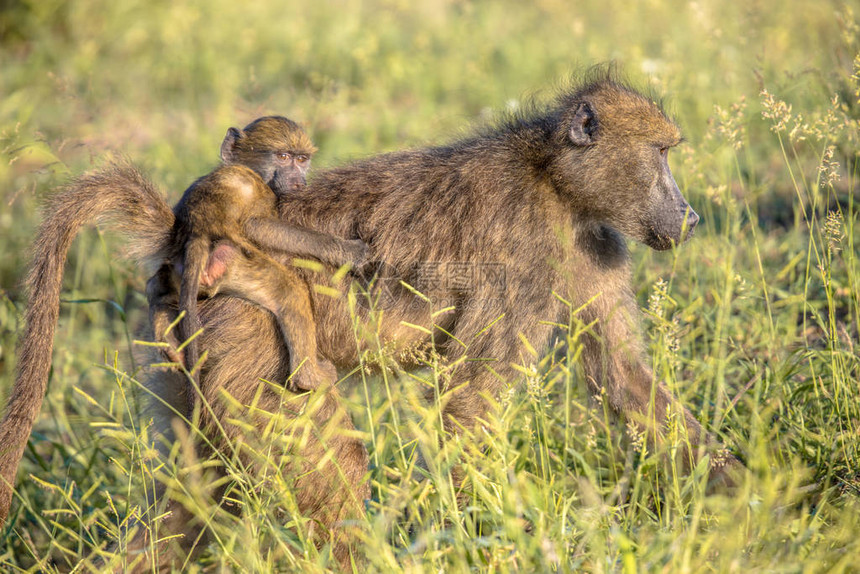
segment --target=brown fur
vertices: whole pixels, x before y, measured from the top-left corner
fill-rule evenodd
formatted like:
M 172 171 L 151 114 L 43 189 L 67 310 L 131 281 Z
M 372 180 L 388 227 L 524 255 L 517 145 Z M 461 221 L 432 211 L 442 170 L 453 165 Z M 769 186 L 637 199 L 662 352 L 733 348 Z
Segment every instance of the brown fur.
M 260 248 L 302 256 L 312 256 L 334 265 L 360 263 L 366 247 L 359 241 L 343 241 L 277 221 L 276 200 L 304 188 L 314 146 L 303 130 L 295 122 L 277 115 L 256 119 L 243 130 L 230 127 L 221 148 L 223 165 L 191 184 L 175 208 L 174 232 L 166 270 L 161 270 L 147 288 L 153 308 L 168 304 L 175 291 L 169 281 L 172 269 L 182 262 L 179 309 L 186 313 L 179 325 L 180 341 L 187 341 L 183 360 L 187 371 L 193 375 L 200 356 L 198 342 L 193 336 L 201 328 L 196 302 L 202 286 L 209 296 L 219 292 L 245 297 L 276 315 L 292 359 L 293 373 L 288 386 L 293 390 L 308 390 L 333 383 L 336 373 L 330 363 L 318 360 L 308 289 L 294 271 L 268 257 Z M 238 267 L 227 263 L 240 256 L 250 259 L 249 271 L 239 274 L 233 272 Z M 195 392 L 187 392 L 189 417 L 193 411 Z M 156 311 L 154 324 L 161 329 Z
M 562 95 L 553 107 L 513 119 L 473 137 L 445 146 L 380 156 L 323 173 L 280 204 L 282 220 L 342 237 L 362 239 L 369 244 L 372 256 L 436 299 L 455 302 L 456 309 L 433 320 L 429 308 L 406 290 L 396 290 L 378 328 L 383 338 L 405 347 L 428 338 L 403 322 L 422 325 L 434 332 L 434 342 L 451 364 L 461 358 L 445 388 L 445 425 L 453 432 L 473 427 L 506 382 L 518 378 L 513 365 L 529 359 L 520 336 L 541 352 L 549 348 L 554 334 L 548 322 L 567 324 L 569 309 L 554 294 L 564 297 L 592 327 L 586 336 L 583 363 L 590 388 L 605 391 L 610 405 L 657 436 L 667 408 L 682 410 L 692 442 L 707 445 L 711 440 L 692 415 L 676 402 L 661 383 L 653 387 L 653 375 L 643 357 L 637 307 L 630 288 L 630 258 L 621 232 L 660 250 L 685 239 L 696 220 L 673 183 L 663 150 L 678 142 L 678 129 L 651 100 L 605 77 Z M 239 299 L 218 296 L 198 304 L 204 329 L 201 344 L 210 354 L 201 371 L 201 391 L 213 410 L 202 413 L 201 424 L 210 432 L 230 412 L 224 390 L 242 404 L 277 409 L 282 393 L 260 382 L 285 380 L 291 365 L 272 315 Z M 346 369 L 357 364 L 353 327 L 344 299 L 312 293 L 320 352 L 337 365 Z M 362 515 L 361 504 L 344 504 L 338 493 L 302 483 L 295 488 L 299 508 L 335 528 L 339 516 Z M 367 496 L 367 485 L 361 480 L 368 458 L 361 442 L 343 438 L 334 453 L 340 473 L 336 482 L 353 502 Z M 503 264 L 505 286 L 454 282 L 436 286 L 426 265 Z M 168 374 L 153 381 L 153 390 L 180 405 L 182 400 Z M 328 476 L 331 462 L 310 449 L 304 459 Z M 241 442 L 242 432 L 227 424 L 225 438 Z M 340 560 L 349 554 L 349 544 L 340 540 L 334 551 Z M 241 274 L 245 259 L 231 262 Z M 162 424 L 173 415 L 166 410 Z M 713 467 L 714 476 L 725 470 Z
M 529 360 L 520 336 L 540 351 L 550 348 L 554 324 L 567 324 L 569 309 L 554 294 L 559 295 L 581 310 L 579 320 L 594 324 L 585 337 L 583 363 L 590 389 L 605 393 L 613 410 L 627 415 L 656 441 L 669 408 L 682 412 L 693 446 L 715 443 L 692 415 L 677 402 L 645 363 L 638 323 L 638 309 L 630 287 L 630 259 L 622 232 L 659 250 L 684 241 L 698 219 L 680 194 L 666 162 L 666 151 L 681 139 L 677 126 L 649 99 L 613 81 L 603 79 L 561 96 L 554 107 L 540 113 L 513 119 L 472 138 L 441 147 L 384 155 L 319 174 L 304 191 L 292 195 L 281 204 L 282 219 L 343 237 L 357 237 L 369 243 L 372 257 L 439 302 L 454 302 L 456 310 L 433 319 L 430 307 L 404 289 L 395 290 L 378 328 L 383 340 L 402 347 L 428 342 L 429 336 L 403 323 L 423 326 L 434 333 L 433 342 L 451 364 L 460 361 L 442 390 L 446 426 L 453 432 L 471 428 L 487 413 L 488 400 L 519 375 L 512 365 Z M 248 395 L 261 379 L 278 380 L 287 374 L 282 354 L 269 329 L 261 329 L 259 313 L 217 297 L 200 305 L 207 328 L 202 337 L 210 353 L 202 378 L 203 395 L 213 406 L 223 402 L 219 394 Z M 355 367 L 357 359 L 352 322 L 343 299 L 314 294 L 315 317 L 321 352 L 341 368 Z M 502 290 L 488 285 L 434 285 L 420 268 L 429 261 L 435 266 L 503 264 L 506 283 Z M 238 354 L 230 344 L 218 349 L 228 335 L 254 351 Z M 357 452 L 347 463 L 358 469 L 366 459 Z M 725 470 L 714 464 L 715 478 Z
M 164 232 L 173 224 L 173 214 L 160 192 L 135 169 L 124 161 L 118 161 L 99 171 L 80 177 L 50 199 L 44 209 L 45 216 L 33 246 L 33 262 L 27 278 L 29 296 L 25 319 L 26 326 L 19 341 L 16 374 L 0 429 L 0 526 L 6 521 L 10 507 L 17 468 L 42 404 L 51 364 L 53 340 L 59 313 L 59 301 L 64 265 L 71 242 L 85 224 L 107 222 L 130 237 L 131 255 L 148 263 L 168 244 L 169 234 Z

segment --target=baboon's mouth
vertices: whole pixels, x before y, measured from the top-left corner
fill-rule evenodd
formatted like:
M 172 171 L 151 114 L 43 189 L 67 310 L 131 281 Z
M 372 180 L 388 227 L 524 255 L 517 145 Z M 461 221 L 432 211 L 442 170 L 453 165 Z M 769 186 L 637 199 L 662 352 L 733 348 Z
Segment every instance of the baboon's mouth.
M 690 240 L 693 236 L 695 232 L 696 228 L 695 226 L 693 227 L 688 227 L 686 230 L 686 235 L 684 239 L 685 242 Z
M 679 245 L 689 240 L 694 234 L 695 230 L 695 226 L 691 227 L 687 226 L 683 228 L 679 228 L 676 233 L 670 233 L 652 226 L 647 227 L 646 237 L 644 243 L 653 249 L 660 251 L 671 249 L 674 245 Z
M 680 232 L 677 236 L 673 236 L 660 231 L 652 227 L 648 229 L 647 236 L 644 243 L 654 250 L 660 251 L 669 250 L 675 245 L 681 243 L 680 238 Z M 688 231 L 687 239 L 691 235 Z

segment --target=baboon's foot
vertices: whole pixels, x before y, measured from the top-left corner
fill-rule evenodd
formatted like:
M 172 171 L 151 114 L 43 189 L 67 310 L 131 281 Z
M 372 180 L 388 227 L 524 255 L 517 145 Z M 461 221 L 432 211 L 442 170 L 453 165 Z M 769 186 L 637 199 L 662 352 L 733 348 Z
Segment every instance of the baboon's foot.
M 178 350 L 179 342 L 177 338 L 173 332 L 168 332 L 163 335 L 162 343 L 167 343 L 159 347 L 159 353 L 165 362 L 175 363 L 178 365 L 185 365 L 185 354 L 183 350 Z
M 748 471 L 747 467 L 736 457 L 724 450 L 713 455 L 709 470 L 708 482 L 706 491 L 710 494 L 730 494 L 743 484 L 745 475 Z
M 334 366 L 330 361 L 323 359 L 318 359 L 313 361 L 309 360 L 303 363 L 287 382 L 287 388 L 293 392 L 301 392 L 313 390 L 334 385 L 337 380 L 337 372 Z

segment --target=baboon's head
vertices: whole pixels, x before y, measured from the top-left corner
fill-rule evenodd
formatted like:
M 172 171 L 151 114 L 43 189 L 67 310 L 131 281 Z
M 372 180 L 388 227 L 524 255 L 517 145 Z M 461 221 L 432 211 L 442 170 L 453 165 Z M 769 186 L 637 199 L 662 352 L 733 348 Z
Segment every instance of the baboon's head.
M 254 170 L 278 196 L 296 191 L 304 187 L 312 156 L 316 149 L 308 136 L 300 126 L 287 118 L 279 116 L 268 116 L 259 118 L 241 130 L 230 127 L 221 146 L 221 159 L 226 165 L 237 164 L 244 165 Z
M 575 210 L 585 216 L 608 224 L 630 237 L 658 250 L 664 250 L 689 238 L 699 219 L 681 193 L 672 175 L 667 160 L 669 150 L 681 142 L 680 129 L 666 115 L 657 103 L 611 80 L 602 80 L 562 99 L 556 138 L 564 149 L 553 169 L 553 178 L 563 178 Z

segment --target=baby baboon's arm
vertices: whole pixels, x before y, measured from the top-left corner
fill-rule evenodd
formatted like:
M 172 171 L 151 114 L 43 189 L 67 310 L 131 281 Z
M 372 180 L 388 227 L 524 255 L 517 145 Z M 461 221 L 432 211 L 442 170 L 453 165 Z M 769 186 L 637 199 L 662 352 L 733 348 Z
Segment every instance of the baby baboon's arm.
M 324 263 L 336 266 L 347 264 L 357 267 L 366 262 L 367 254 L 367 246 L 362 240 L 347 240 L 315 231 L 284 223 L 272 218 L 251 218 L 245 226 L 245 232 L 248 238 L 264 250 L 275 250 L 298 256 L 318 259 Z

